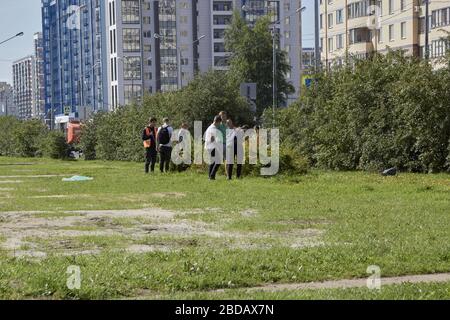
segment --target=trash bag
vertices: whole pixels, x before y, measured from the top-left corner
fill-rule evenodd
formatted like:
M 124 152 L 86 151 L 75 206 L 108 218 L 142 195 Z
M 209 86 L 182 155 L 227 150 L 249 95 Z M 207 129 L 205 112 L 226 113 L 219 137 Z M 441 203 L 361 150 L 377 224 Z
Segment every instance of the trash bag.
M 91 177 L 79 176 L 74 176 L 70 178 L 63 178 L 62 181 L 66 182 L 70 182 L 87 181 L 91 181 L 95 179 Z
M 383 176 L 393 176 L 397 175 L 397 169 L 395 168 L 391 168 L 384 170 L 382 173 Z

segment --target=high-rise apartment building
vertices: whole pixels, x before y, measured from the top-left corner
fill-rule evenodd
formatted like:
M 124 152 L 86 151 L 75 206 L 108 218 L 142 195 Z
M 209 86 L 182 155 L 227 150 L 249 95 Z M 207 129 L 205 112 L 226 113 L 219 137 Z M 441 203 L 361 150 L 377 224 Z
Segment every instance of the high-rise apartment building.
M 320 0 L 320 33 L 321 55 L 322 63 L 329 67 L 334 64 L 341 64 L 348 57 L 364 58 L 376 52 L 387 52 L 388 49 L 401 50 L 410 55 L 419 56 L 425 56 L 426 5 L 424 0 Z M 450 1 L 435 1 L 429 0 L 429 58 L 435 58 L 444 55 L 447 44 L 442 38 L 446 36 L 445 31 L 450 31 Z
M 108 94 L 111 105 L 115 107 L 139 100 L 143 95 L 161 91 L 172 91 L 187 85 L 197 72 L 205 72 L 211 69 L 218 70 L 227 70 L 230 53 L 225 51 L 224 36 L 225 30 L 231 22 L 234 9 L 240 11 L 250 25 L 260 16 L 270 14 L 279 34 L 281 48 L 287 51 L 292 70 L 288 76 L 298 93 L 300 84 L 301 46 L 301 39 L 300 13 L 295 12 L 301 7 L 301 0 L 222 0 L 218 1 L 212 0 L 106 0 L 106 14 Z
M 35 64 L 35 60 L 34 56 L 29 56 L 22 59 L 15 61 L 12 66 L 13 72 L 14 103 L 17 108 L 17 114 L 19 118 L 25 120 L 33 118 L 34 100 L 34 95 L 35 81 L 34 74 Z
M 9 84 L 5 82 L 0 82 L 0 116 L 17 116 L 17 112 L 14 101 L 14 94 L 13 87 Z
M 106 65 L 105 6 L 106 0 L 42 0 L 43 39 L 44 49 L 45 108 L 47 119 L 54 119 L 55 115 L 63 113 L 68 108 L 73 112 L 77 112 L 81 118 L 93 111 L 108 110 L 109 104 L 106 83 L 107 79 L 104 70 Z
M 429 0 L 429 39 L 428 43 L 429 47 L 428 56 L 432 59 L 444 56 L 447 50 L 450 50 L 450 42 L 447 40 L 450 35 L 450 1 L 435 1 Z M 425 7 L 423 4 L 424 0 L 421 0 L 419 27 L 419 33 L 420 53 L 421 57 L 425 57 Z

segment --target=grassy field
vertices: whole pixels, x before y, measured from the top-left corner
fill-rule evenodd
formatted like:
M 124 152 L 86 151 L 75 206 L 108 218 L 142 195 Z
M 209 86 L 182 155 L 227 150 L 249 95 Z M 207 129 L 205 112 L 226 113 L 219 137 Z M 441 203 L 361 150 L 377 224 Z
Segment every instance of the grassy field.
M 247 292 L 244 288 L 273 283 L 295 283 L 368 277 L 366 270 L 369 265 L 379 265 L 382 277 L 402 275 L 450 272 L 450 174 L 427 175 L 401 174 L 396 177 L 382 177 L 373 173 L 313 171 L 306 176 L 264 178 L 256 177 L 229 182 L 222 176 L 215 182 L 208 181 L 206 176 L 192 172 L 186 173 L 143 175 L 143 165 L 134 163 L 72 161 L 68 162 L 39 159 L 0 158 L 0 298 L 10 299 L 21 298 L 87 299 L 98 298 L 171 298 L 318 299 L 435 299 L 450 298 L 450 283 L 383 285 L 381 292 L 362 289 L 333 289 L 272 292 Z M 67 268 L 72 265 L 81 267 L 82 284 L 79 290 L 67 289 Z M 84 175 L 94 177 L 92 182 L 62 182 L 62 177 Z

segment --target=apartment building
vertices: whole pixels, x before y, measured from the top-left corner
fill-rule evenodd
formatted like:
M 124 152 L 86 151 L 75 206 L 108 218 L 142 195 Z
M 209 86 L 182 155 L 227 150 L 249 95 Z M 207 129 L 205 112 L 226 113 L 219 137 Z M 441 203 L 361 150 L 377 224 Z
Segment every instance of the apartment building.
M 105 0 L 42 0 L 42 12 L 44 59 L 45 105 L 46 116 L 53 121 L 56 115 L 61 114 L 68 108 L 75 114 L 82 118 L 93 112 L 100 110 L 108 110 L 109 103 L 105 84 L 107 80 L 104 70 L 106 63 L 106 39 L 104 26 L 105 16 Z
M 447 39 L 450 35 L 450 1 L 435 1 L 431 0 L 429 4 L 429 45 L 428 58 L 435 59 L 444 56 L 447 50 L 450 50 L 450 43 Z M 421 12 L 419 26 L 419 33 L 420 53 L 421 57 L 425 57 L 425 45 L 426 41 L 425 36 L 425 7 L 422 0 L 421 3 L 422 5 L 420 11 Z
M 44 62 L 44 52 L 42 32 L 34 33 L 34 56 L 35 60 L 34 67 L 34 78 L 33 103 L 32 118 L 43 118 L 45 114 L 45 85 Z
M 14 101 L 15 106 L 16 104 L 17 110 L 18 118 L 24 120 L 30 119 L 33 117 L 34 101 L 34 90 L 35 86 L 34 81 L 34 76 L 35 60 L 34 56 L 28 56 L 14 62 L 12 67 L 13 71 L 13 79 Z
M 0 82 L 0 116 L 16 116 L 17 118 L 17 111 L 14 102 L 14 96 L 13 87 L 9 84 L 5 82 Z
M 295 101 L 299 94 L 301 79 L 302 48 L 301 43 L 301 16 L 302 12 L 297 12 L 302 6 L 302 1 L 298 0 L 279 0 L 275 1 L 257 0 L 214 1 L 204 0 L 198 0 L 199 24 L 199 34 L 207 35 L 205 39 L 199 42 L 199 67 L 200 71 L 205 71 L 209 69 L 220 70 L 225 70 L 228 68 L 230 53 L 226 51 L 224 40 L 225 30 L 231 22 L 232 15 L 234 10 L 238 10 L 250 26 L 261 16 L 268 15 L 271 17 L 271 21 L 275 26 L 279 41 L 278 45 L 288 53 L 288 61 L 292 68 L 290 73 L 286 76 L 296 89 L 296 93 L 287 100 Z
M 250 25 L 260 16 L 270 14 L 280 36 L 280 46 L 287 51 L 292 70 L 288 76 L 298 92 L 300 84 L 301 47 L 300 42 L 300 14 L 296 14 L 296 10 L 302 5 L 300 0 L 278 0 L 274 1 L 260 0 L 161 0 L 157 1 L 147 0 L 107 0 L 107 54 L 108 94 L 113 109 L 121 105 L 140 100 L 142 95 L 176 90 L 188 84 L 194 77 L 196 73 L 211 70 L 227 70 L 230 53 L 225 51 L 224 32 L 231 22 L 233 11 L 238 9 Z
M 348 57 L 365 58 L 376 52 L 386 52 L 390 49 L 397 50 L 402 50 L 407 54 L 417 56 L 425 56 L 425 44 L 426 8 L 424 0 L 320 0 L 320 35 L 321 57 L 323 64 L 329 67 L 335 64 L 339 65 Z M 449 14 L 450 2 L 430 0 L 429 9 L 429 39 L 430 57 L 442 56 L 445 51 L 445 42 L 441 39 L 446 33 L 439 29 L 450 31 L 450 22 Z

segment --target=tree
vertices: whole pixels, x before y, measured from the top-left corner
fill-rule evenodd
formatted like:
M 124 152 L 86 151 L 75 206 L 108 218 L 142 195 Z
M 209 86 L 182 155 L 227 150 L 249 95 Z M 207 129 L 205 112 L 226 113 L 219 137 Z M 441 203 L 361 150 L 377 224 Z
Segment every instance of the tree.
M 273 97 L 273 39 L 270 31 L 271 27 L 270 17 L 267 16 L 259 18 L 253 26 L 249 26 L 239 12 L 235 10 L 230 27 L 225 31 L 225 42 L 226 50 L 232 53 L 230 61 L 230 68 L 229 75 L 235 86 L 242 82 L 253 82 L 257 83 L 257 112 L 260 116 L 266 108 L 272 105 Z M 276 49 L 277 70 L 276 74 L 277 86 L 277 105 L 285 103 L 288 95 L 295 92 L 293 85 L 286 80 L 286 75 L 292 69 L 287 61 L 287 53 L 279 48 Z
M 317 85 L 305 91 L 300 102 L 278 112 L 277 123 L 284 123 L 281 132 L 282 143 L 290 145 L 309 159 L 310 163 L 319 167 L 342 170 L 378 170 L 388 167 L 395 166 L 402 170 L 417 172 L 436 172 L 450 169 L 450 105 L 450 68 L 434 70 L 432 65 L 426 61 L 404 56 L 401 52 L 390 52 L 385 55 L 377 54 L 370 59 L 364 60 L 317 75 Z M 447 57 L 446 64 L 450 61 Z
M 150 117 L 156 117 L 160 125 L 164 117 L 168 117 L 175 128 L 179 127 L 182 122 L 188 122 L 192 128 L 195 121 L 202 121 L 204 131 L 207 125 L 210 125 L 213 119 L 220 111 L 225 110 L 239 123 L 251 125 L 252 117 L 249 106 L 243 98 L 239 96 L 238 88 L 233 86 L 227 77 L 226 73 L 215 71 L 211 71 L 197 76 L 187 87 L 175 92 L 159 93 L 145 96 L 142 105 L 130 105 L 119 108 L 113 112 L 107 113 L 99 113 L 82 129 L 81 144 L 88 159 L 116 160 L 143 161 L 143 151 L 141 134 Z

